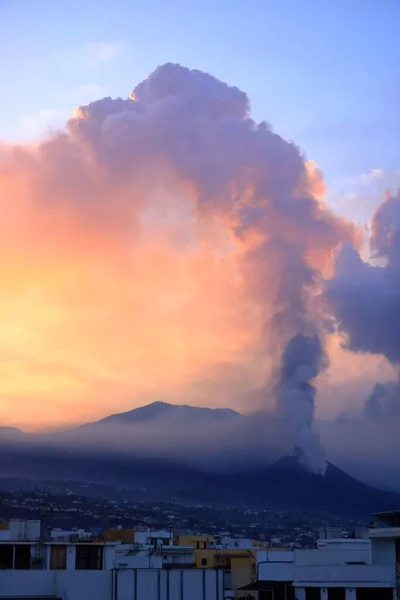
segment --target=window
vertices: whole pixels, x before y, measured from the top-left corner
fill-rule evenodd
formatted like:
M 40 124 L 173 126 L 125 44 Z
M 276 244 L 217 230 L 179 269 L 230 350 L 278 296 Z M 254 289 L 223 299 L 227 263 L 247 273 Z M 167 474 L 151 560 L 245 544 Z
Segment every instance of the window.
M 202 566 L 207 566 L 207 558 L 202 558 L 201 562 Z
M 13 567 L 13 546 L 11 545 L 0 545 L 0 569 L 12 569 Z
M 305 600 L 320 600 L 321 598 L 321 591 L 319 587 L 308 587 L 306 588 L 305 589 Z
M 295 600 L 295 588 L 291 586 L 293 585 L 287 585 L 289 586 L 285 586 L 285 600 Z
M 356 593 L 356 600 L 393 600 L 393 592 L 391 588 L 357 588 Z
M 346 600 L 346 593 L 345 588 L 328 588 L 328 600 Z
M 66 547 L 64 544 L 59 546 L 51 546 L 50 569 L 55 570 L 66 570 Z
M 21 569 L 25 570 L 30 569 L 31 563 L 31 550 L 30 545 L 15 545 L 15 552 L 14 569 Z
M 263 591 L 259 592 L 259 600 L 273 600 L 273 592 L 271 591 Z
M 103 546 L 76 545 L 76 570 L 103 570 Z

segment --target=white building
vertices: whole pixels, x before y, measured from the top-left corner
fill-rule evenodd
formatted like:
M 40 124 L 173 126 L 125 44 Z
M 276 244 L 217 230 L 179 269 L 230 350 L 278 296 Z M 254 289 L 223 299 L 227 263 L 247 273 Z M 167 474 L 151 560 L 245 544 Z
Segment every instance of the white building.
M 174 546 L 172 534 L 168 532 L 146 530 L 135 532 L 135 543 L 127 544 L 120 541 L 106 541 L 94 538 L 84 530 L 52 530 L 51 535 L 41 536 L 40 521 L 30 521 L 16 520 L 10 522 L 7 528 L 0 531 L 0 569 L 4 569 L 85 570 L 105 570 L 127 568 L 135 569 L 137 568 L 160 569 L 164 566 L 169 569 L 177 567 L 187 568 L 194 567 L 193 546 Z
M 80 540 L 85 539 L 89 539 L 94 536 L 92 533 L 87 531 L 83 529 L 75 528 L 71 530 L 63 530 L 60 528 L 55 528 L 50 530 L 49 537 L 54 540 L 67 541 L 71 541 L 74 539 Z
M 252 593 L 260 600 L 398 600 L 398 589 L 400 566 L 400 511 L 376 515 L 387 527 L 369 529 L 367 538 L 364 532 L 359 532 L 353 537 L 345 539 L 338 537 L 338 532 L 329 532 L 318 540 L 316 549 L 282 552 L 278 554 L 261 550 L 257 554 L 257 581 L 242 588 L 242 592 Z
M 256 542 L 250 538 L 234 538 L 230 537 L 223 537 L 221 538 L 213 544 L 210 544 L 209 547 L 220 549 L 237 549 L 250 550 L 255 551 L 259 547 L 266 547 L 268 543 L 264 542 Z
M 121 570 L 95 571 L 26 571 L 22 573 L 17 571 L 6 571 L 0 572 L 0 596 L 9 599 L 28 599 L 50 598 L 68 600 L 224 600 L 223 577 L 223 571 L 208 569 L 204 570 L 196 569 L 184 570 L 146 569 L 125 569 Z
M 173 546 L 173 535 L 172 531 L 162 530 L 139 529 L 134 531 L 134 541 L 139 544 L 143 546 L 147 546 L 155 548 L 161 548 L 165 546 Z
M 103 541 L 95 538 L 87 539 L 85 535 L 77 536 L 76 531 L 70 532 L 57 531 L 54 539 L 42 537 L 39 521 L 11 521 L 6 528 L 0 531 L 0 598 L 17 598 L 27 600 L 31 598 L 50 598 L 68 600 L 167 600 L 223 600 L 229 596 L 224 584 L 225 580 L 223 569 L 194 569 L 193 547 L 174 546 L 172 534 L 168 532 L 140 531 L 136 541 L 130 545 L 116 541 Z

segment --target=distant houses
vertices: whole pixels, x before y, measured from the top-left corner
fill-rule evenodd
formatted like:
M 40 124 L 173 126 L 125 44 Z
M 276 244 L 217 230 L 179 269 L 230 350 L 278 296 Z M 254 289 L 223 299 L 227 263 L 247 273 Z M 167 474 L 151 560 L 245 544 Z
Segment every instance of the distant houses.
M 322 530 L 314 548 L 308 549 L 272 548 L 266 543 L 243 538 L 215 538 L 211 536 L 151 529 L 143 527 L 104 530 L 101 535 L 93 535 L 81 529 L 66 531 L 60 529 L 44 530 L 40 520 L 15 520 L 0 524 L 0 598 L 58 598 L 66 600 L 242 600 L 251 598 L 257 600 L 396 600 L 400 570 L 400 511 L 377 515 L 381 525 L 353 532 L 344 538 L 340 529 Z

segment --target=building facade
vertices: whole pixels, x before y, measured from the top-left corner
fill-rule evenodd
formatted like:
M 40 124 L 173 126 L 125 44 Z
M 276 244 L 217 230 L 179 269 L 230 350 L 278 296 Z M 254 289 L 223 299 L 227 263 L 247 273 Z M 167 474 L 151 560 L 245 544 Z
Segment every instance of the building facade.
M 399 600 L 400 562 L 400 512 L 377 515 L 383 524 L 366 532 L 359 532 L 346 539 L 327 535 L 318 540 L 316 549 L 299 550 L 283 553 L 278 557 L 267 550 L 258 552 L 257 557 L 257 580 L 241 588 L 242 598 L 252 597 L 258 600 Z

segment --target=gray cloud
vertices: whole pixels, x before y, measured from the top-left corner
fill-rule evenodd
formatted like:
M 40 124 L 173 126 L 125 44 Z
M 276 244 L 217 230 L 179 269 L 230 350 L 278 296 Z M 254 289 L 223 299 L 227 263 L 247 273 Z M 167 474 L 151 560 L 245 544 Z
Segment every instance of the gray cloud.
M 376 257 L 386 261 L 385 265 L 377 266 L 364 262 L 356 250 L 349 244 L 344 244 L 337 256 L 335 276 L 327 284 L 326 295 L 331 309 L 337 320 L 339 329 L 346 334 L 348 347 L 354 351 L 368 352 L 385 355 L 392 363 L 399 363 L 400 357 L 400 196 L 388 198 L 377 210 L 372 221 L 371 247 Z

